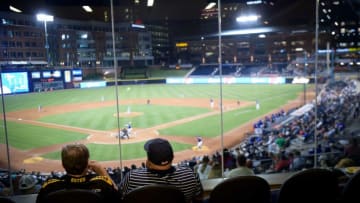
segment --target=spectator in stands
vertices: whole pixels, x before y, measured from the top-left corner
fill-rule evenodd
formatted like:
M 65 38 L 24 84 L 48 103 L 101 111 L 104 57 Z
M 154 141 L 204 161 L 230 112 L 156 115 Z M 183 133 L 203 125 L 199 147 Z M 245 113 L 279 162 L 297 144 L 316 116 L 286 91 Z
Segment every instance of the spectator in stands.
M 236 147 L 234 151 L 233 152 L 233 156 L 236 158 L 242 154 L 240 148 L 241 147 Z
M 247 159 L 246 162 L 246 166 L 251 169 L 254 167 L 253 161 L 251 159 Z
M 280 150 L 281 151 L 283 151 L 286 145 L 286 141 L 285 137 L 281 132 L 279 135 L 275 140 L 275 142 Z
M 193 157 L 189 160 L 187 162 L 187 166 L 188 166 L 193 170 L 195 169 L 193 168 L 197 165 L 198 161 L 196 157 L 195 156 Z
M 336 165 L 335 164 L 334 168 L 339 169 L 348 167 L 355 166 L 355 162 L 352 159 L 348 158 L 345 157 L 345 158 L 340 159 Z
M 166 184 L 175 186 L 181 190 L 184 194 L 187 202 L 190 202 L 194 200 L 201 201 L 203 193 L 203 189 L 198 174 L 194 172 L 191 168 L 183 166 L 173 166 L 172 163 L 174 156 L 172 147 L 168 141 L 164 139 L 160 138 L 156 138 L 150 140 L 145 143 L 144 148 L 147 154 L 146 168 L 140 168 L 133 170 L 129 171 L 120 183 L 120 187 L 122 191 L 124 196 L 133 190 L 137 188 L 141 187 L 145 185 L 156 184 Z
M 251 168 L 247 167 L 247 160 L 245 156 L 241 154 L 237 157 L 237 161 L 238 167 L 234 169 L 230 170 L 230 171 L 227 175 L 228 178 L 230 178 L 238 176 L 243 176 L 254 175 L 254 171 Z
M 2 182 L 0 178 L 0 196 L 7 196 L 11 194 L 11 189 Z
M 220 160 L 214 159 L 213 158 L 211 166 L 211 170 L 210 170 L 208 175 L 208 179 L 221 178 L 222 176 L 222 168 Z
M 225 148 L 224 147 L 223 153 L 224 159 L 223 157 L 224 163 L 224 169 L 230 170 L 236 167 L 236 160 L 234 156 L 233 157 L 233 153 L 230 153 L 229 149 Z
M 280 153 L 279 155 L 278 153 L 277 159 L 274 166 L 274 171 L 276 172 L 280 172 L 284 171 L 289 170 L 290 162 L 290 161 L 286 155 L 285 153 Z
M 118 191 L 117 187 L 106 171 L 106 169 L 99 164 L 99 163 L 95 161 L 89 160 L 90 155 L 88 149 L 85 145 L 81 144 L 70 144 L 63 147 L 61 152 L 62 164 L 67 174 L 59 178 L 52 178 L 45 181 L 37 197 L 36 203 L 40 203 L 44 202 L 44 199 L 49 193 L 67 188 L 68 189 L 86 189 L 98 192 L 105 202 L 118 202 L 121 197 Z
M 344 155 L 349 158 L 355 161 L 355 162 L 358 166 L 360 163 L 360 147 L 358 143 L 358 139 L 355 137 L 354 137 L 350 139 L 349 143 L 350 144 L 346 146 L 344 150 Z
M 302 155 L 301 157 L 301 152 L 298 150 L 294 150 L 293 153 L 290 153 L 289 156 L 293 156 L 290 159 L 290 164 L 289 169 L 292 171 L 297 171 L 302 169 L 306 167 L 306 160 Z
M 38 184 L 38 180 L 32 175 L 22 175 L 22 177 L 20 178 L 18 186 L 19 190 L 19 194 L 23 195 L 24 194 L 34 194 L 38 193 L 42 185 Z
M 198 173 L 200 180 L 208 179 L 209 171 L 210 173 L 211 167 L 210 160 L 208 156 L 204 156 L 201 161 L 195 168 L 197 173 Z

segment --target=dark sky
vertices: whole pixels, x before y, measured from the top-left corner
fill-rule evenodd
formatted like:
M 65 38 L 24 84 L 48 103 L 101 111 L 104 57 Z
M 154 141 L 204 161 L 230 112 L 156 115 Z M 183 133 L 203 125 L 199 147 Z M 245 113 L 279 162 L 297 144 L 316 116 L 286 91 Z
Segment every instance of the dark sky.
M 28 14 L 35 14 L 41 10 L 47 10 L 53 13 L 54 16 L 80 16 L 85 13 L 80 6 L 85 4 L 93 6 L 95 13 L 106 8 L 110 8 L 110 0 L 0 0 L 1 10 L 8 10 L 8 6 L 11 4 L 21 9 Z M 200 12 L 207 4 L 210 0 L 154 0 L 155 2 L 154 7 L 150 8 L 146 8 L 141 12 L 145 14 L 144 18 L 147 18 L 157 20 L 167 17 L 171 20 L 183 20 L 196 19 L 200 17 Z M 288 4 L 297 4 L 300 2 L 304 5 L 311 0 L 277 0 L 275 6 L 279 6 L 281 4 L 287 5 Z M 129 2 L 135 0 L 113 0 L 113 4 L 116 11 L 117 6 L 129 5 Z M 223 4 L 234 1 L 237 2 L 244 2 L 244 0 L 222 0 Z M 90 18 L 94 14 L 87 14 Z M 145 3 L 147 2 L 144 0 L 139 0 Z
M 103 9 L 110 9 L 110 0 L 0 0 L 0 10 L 8 10 L 9 5 L 12 4 L 21 9 L 28 14 L 35 14 L 42 10 L 47 10 L 55 16 L 75 18 L 77 16 L 87 18 L 87 19 L 96 18 L 96 13 L 103 13 Z M 154 7 L 142 10 L 144 20 L 158 20 L 168 18 L 171 20 L 187 20 L 198 19 L 200 16 L 200 11 L 206 6 L 209 1 L 218 1 L 216 0 L 154 0 Z M 266 6 L 271 13 L 280 20 L 284 20 L 284 18 L 308 17 L 310 13 L 307 11 L 314 10 L 315 0 L 264 0 L 268 2 L 273 1 L 275 6 Z M 358 12 L 360 11 L 359 5 L 360 0 L 339 0 L 348 4 L 348 11 L 342 14 Z M 117 6 L 131 5 L 129 4 L 135 0 L 113 0 L 113 4 L 116 12 Z M 93 14 L 85 13 L 80 6 L 85 4 L 93 6 L 95 11 Z M 223 5 L 229 2 L 243 2 L 244 5 L 245 0 L 221 0 Z M 321 0 L 327 2 L 333 2 L 333 0 Z M 145 5 L 146 0 L 139 0 Z
M 57 18 L 62 18 L 88 20 L 103 20 L 105 10 L 109 11 L 110 5 L 110 0 L 0 0 L 0 10 L 8 12 L 10 3 L 25 12 L 26 14 L 35 15 L 41 11 L 45 11 Z M 171 22 L 181 24 L 185 24 L 196 29 L 196 26 L 199 22 L 201 10 L 206 6 L 208 2 L 213 0 L 155 0 L 154 7 L 148 8 L 144 7 L 139 13 L 141 14 L 140 18 L 145 22 L 158 22 L 162 23 L 167 19 Z M 272 24 L 285 25 L 308 24 L 313 24 L 315 17 L 315 0 L 265 0 L 268 2 L 272 1 L 275 2 L 273 6 L 266 5 L 254 7 L 243 7 L 249 9 L 260 9 L 262 13 L 261 15 Z M 346 3 L 347 7 L 335 15 L 340 16 L 354 15 L 357 11 L 357 19 L 360 11 L 359 4 L 360 0 L 338 0 Z M 115 20 L 119 18 L 116 15 L 121 7 L 128 5 L 135 0 L 113 0 L 115 16 Z M 85 4 L 90 5 L 94 8 L 94 13 L 86 13 L 80 6 Z M 221 0 L 223 5 L 228 2 L 243 2 L 246 0 Z M 327 2 L 332 2 L 335 0 L 320 0 Z M 145 4 L 147 0 L 139 0 Z
M 27 14 L 32 14 L 34 15 L 40 11 L 46 10 L 53 14 L 54 16 L 63 17 L 91 19 L 95 19 L 98 14 L 102 14 L 105 9 L 109 10 L 110 6 L 110 0 L 0 0 L 0 9 L 4 11 L 8 10 L 10 4 L 13 5 L 22 10 Z M 176 20 L 198 18 L 200 15 L 199 11 L 206 6 L 208 0 L 156 0 L 153 8 L 146 8 L 141 12 L 147 15 L 143 17 L 156 20 L 168 18 Z M 118 6 L 124 6 L 129 5 L 130 0 L 113 0 L 113 2 L 115 13 Z M 80 6 L 85 4 L 93 6 L 94 13 L 90 14 L 83 11 Z M 140 0 L 145 3 L 147 1 Z

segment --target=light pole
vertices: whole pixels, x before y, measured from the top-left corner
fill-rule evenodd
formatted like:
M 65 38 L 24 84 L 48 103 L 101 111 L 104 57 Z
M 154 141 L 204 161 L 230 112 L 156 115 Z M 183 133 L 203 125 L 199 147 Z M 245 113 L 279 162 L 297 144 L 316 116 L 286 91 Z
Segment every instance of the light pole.
M 38 21 L 40 21 L 44 22 L 45 36 L 45 42 L 46 54 L 47 64 L 48 66 L 50 61 L 49 50 L 48 38 L 47 27 L 47 22 L 53 22 L 54 18 L 52 15 L 42 14 L 37 14 L 36 16 Z

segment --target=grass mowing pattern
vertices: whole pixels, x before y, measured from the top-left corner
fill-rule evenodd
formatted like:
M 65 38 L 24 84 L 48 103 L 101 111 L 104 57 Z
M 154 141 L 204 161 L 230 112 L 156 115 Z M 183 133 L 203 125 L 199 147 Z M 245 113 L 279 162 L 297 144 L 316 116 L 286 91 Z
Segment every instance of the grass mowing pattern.
M 273 109 L 278 108 L 289 100 L 295 98 L 299 92 L 303 91 L 303 85 L 224 85 L 222 92 L 223 99 L 228 99 L 252 101 L 259 100 L 262 108 L 258 111 L 253 111 L 256 107 L 250 107 L 224 113 L 224 128 L 225 132 L 238 126 L 247 121 L 265 114 Z M 108 101 L 115 101 L 115 87 L 107 87 L 105 88 L 79 89 L 73 89 L 60 91 L 36 93 L 16 95 L 5 95 L 5 104 L 7 112 L 23 109 L 37 108 L 40 103 L 43 107 L 74 103 L 93 102 L 99 102 L 103 96 Z M 153 85 L 119 86 L 119 93 L 120 99 L 144 99 L 144 104 L 147 98 L 214 98 L 215 101 L 219 101 L 219 85 Z M 50 129 L 28 125 L 10 124 L 8 127 L 10 145 L 16 148 L 24 150 L 53 144 L 82 139 L 74 133 L 65 131 Z M 166 134 L 186 136 L 193 136 L 197 135 L 208 136 L 215 136 L 219 135 L 220 130 L 220 115 L 205 118 L 181 125 L 161 130 L 161 134 Z M 167 122 L 176 117 L 178 110 L 185 118 L 190 111 L 193 115 L 207 111 L 203 109 L 180 107 L 173 107 L 172 111 L 167 110 L 171 107 L 163 106 L 153 110 L 147 115 L 129 119 L 120 120 L 125 123 L 132 121 L 135 127 L 144 127 Z M 99 111 L 104 111 L 104 109 L 94 109 L 80 114 L 76 113 L 66 114 L 66 116 L 61 118 L 50 118 L 56 120 L 60 119 L 63 124 L 74 126 L 80 126 L 95 129 L 112 129 L 114 125 L 110 119 L 100 116 Z M 116 157 L 108 160 L 116 160 L 118 155 L 117 150 L 107 145 L 92 152 L 92 156 L 96 157 L 99 156 L 98 160 L 102 160 L 103 154 L 109 154 Z M 124 150 L 123 157 L 135 157 L 140 154 L 127 155 L 128 151 Z M 112 115 L 115 111 L 115 107 L 108 110 L 108 114 Z M 136 146 L 132 148 L 143 151 L 142 147 Z M 147 108 L 147 107 L 139 105 L 134 108 Z M 4 137 L 0 136 L 2 143 Z
M 9 112 L 17 110 L 33 108 L 37 109 L 38 105 L 40 104 L 44 107 L 78 103 L 99 102 L 103 96 L 106 101 L 115 101 L 115 87 L 110 87 L 85 89 L 73 89 L 59 90 L 51 92 L 46 92 L 12 95 L 5 95 L 5 107 L 8 113 Z M 156 85 L 126 85 L 118 87 L 119 99 L 121 100 L 134 99 L 144 99 L 144 105 L 148 98 L 206 98 L 208 99 L 212 97 L 217 101 L 220 97 L 219 85 L 212 84 L 208 85 Z M 254 101 L 258 99 L 261 101 L 271 96 L 278 95 L 287 92 L 293 91 L 298 92 L 303 89 L 303 85 L 262 85 L 243 84 L 239 85 L 223 85 L 223 99 L 238 99 L 250 101 Z
M 87 144 L 88 149 L 89 147 L 90 153 L 90 159 L 100 161 L 106 161 L 119 160 L 119 145 L 114 145 L 94 144 Z M 121 144 L 122 153 L 123 151 L 122 156 L 123 160 L 129 160 L 144 157 L 146 157 L 146 152 L 145 152 L 143 147 L 145 143 L 146 142 L 141 142 L 137 143 Z M 192 146 L 188 144 L 185 144 L 173 142 L 171 144 L 175 153 L 177 151 L 182 151 L 191 148 Z M 45 158 L 57 160 L 61 159 L 60 155 L 60 151 L 50 153 L 42 155 Z
M 85 134 L 74 132 L 57 129 L 47 128 L 31 125 L 24 124 L 20 124 L 15 122 L 7 122 L 8 130 L 8 139 L 10 146 L 23 150 L 27 150 L 56 144 L 76 141 L 79 140 L 84 139 L 88 136 Z M 5 136 L 0 136 L 0 142 L 5 144 Z
M 144 114 L 142 115 L 130 118 L 120 118 L 120 126 L 123 126 L 129 122 L 131 122 L 135 128 L 147 128 L 164 123 L 165 122 L 169 122 L 188 117 L 193 116 L 204 113 L 209 112 L 209 108 L 182 107 L 170 106 L 148 105 L 131 105 L 131 112 L 141 112 Z M 117 118 L 113 115 L 116 115 L 116 110 L 115 106 L 111 107 L 92 109 L 88 110 L 55 115 L 43 117 L 39 121 L 59 124 L 91 129 L 100 130 L 109 130 L 116 129 L 117 125 Z M 120 112 L 127 112 L 127 106 L 120 106 Z
M 262 100 L 259 100 L 261 105 L 260 110 L 256 110 L 254 105 L 252 106 L 226 112 L 223 115 L 224 133 L 239 126 L 253 119 L 262 115 L 266 114 L 274 109 L 279 108 L 285 104 L 290 100 L 296 99 L 298 92 L 294 91 L 287 91 L 280 93 L 276 90 L 279 94 L 275 94 L 270 92 L 264 92 Z M 200 135 L 204 137 L 214 137 L 219 136 L 220 132 L 220 115 L 214 115 L 201 119 L 200 119 L 187 123 L 159 130 L 160 135 L 162 135 L 188 136 L 192 137 Z

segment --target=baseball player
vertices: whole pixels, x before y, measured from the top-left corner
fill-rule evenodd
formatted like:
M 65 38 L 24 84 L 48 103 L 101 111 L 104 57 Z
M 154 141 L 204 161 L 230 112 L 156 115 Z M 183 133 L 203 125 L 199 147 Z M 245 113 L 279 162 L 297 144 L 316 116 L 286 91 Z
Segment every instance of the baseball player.
M 197 141 L 197 148 L 200 150 L 202 148 L 203 140 L 201 136 L 198 136 L 196 137 Z
M 132 129 L 132 125 L 131 122 L 128 122 L 127 126 L 127 130 L 128 134 L 131 134 Z
M 214 106 L 214 102 L 213 98 L 210 98 L 210 106 L 213 110 Z

